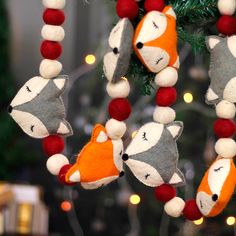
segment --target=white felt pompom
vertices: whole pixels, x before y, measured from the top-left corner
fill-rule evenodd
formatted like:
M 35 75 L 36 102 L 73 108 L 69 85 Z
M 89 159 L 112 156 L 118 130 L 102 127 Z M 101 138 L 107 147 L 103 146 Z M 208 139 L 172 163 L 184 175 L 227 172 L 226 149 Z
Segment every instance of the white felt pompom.
M 60 154 L 56 154 L 54 155 L 49 158 L 48 159 L 46 165 L 49 172 L 54 175 L 58 175 L 60 171 L 61 168 L 65 165 L 69 164 L 69 160 L 64 155 Z
M 39 69 L 40 74 L 43 78 L 48 79 L 54 78 L 55 77 L 59 75 L 62 69 L 62 65 L 59 61 L 55 60 L 44 59 L 41 63 Z
M 43 4 L 46 8 L 57 9 L 62 9 L 64 8 L 66 4 L 66 0 L 42 0 Z
M 113 119 L 111 119 L 107 121 L 105 126 L 107 133 L 109 137 L 110 138 L 114 140 L 121 139 L 124 134 L 125 134 L 126 130 L 126 124 L 124 122 Z
M 65 35 L 65 31 L 64 30 L 61 26 L 49 25 L 47 25 L 47 24 L 43 26 L 41 33 L 42 38 L 46 40 L 60 42 L 64 39 Z
M 128 96 L 130 92 L 130 85 L 127 79 L 121 79 L 119 82 L 115 83 L 113 83 L 109 82 L 106 87 L 107 92 L 110 97 L 113 98 L 124 98 L 128 97 Z
M 224 100 L 223 100 L 217 104 L 216 107 L 216 113 L 219 118 L 228 119 L 233 119 L 235 116 L 236 111 L 235 106 L 234 104 L 228 101 Z
M 168 124 L 174 121 L 176 117 L 176 114 L 174 110 L 170 107 L 163 107 L 157 106 L 154 111 L 153 116 L 154 121 L 155 121 L 162 124 Z
M 177 217 L 181 216 L 182 213 L 185 206 L 185 202 L 183 201 L 184 200 L 178 197 L 174 197 L 174 198 L 167 202 L 164 207 L 165 212 L 170 216 L 173 217 L 177 218 Z
M 175 85 L 178 79 L 178 73 L 176 69 L 172 67 L 167 67 L 164 69 L 156 75 L 155 80 L 156 85 L 160 87 L 171 87 Z
M 234 0 L 218 0 L 218 6 L 219 12 L 223 15 L 233 15 L 235 11 L 236 7 L 236 1 Z
M 215 145 L 215 150 L 218 155 L 224 158 L 233 158 L 236 154 L 236 143 L 233 139 L 229 138 L 222 138 L 218 140 Z

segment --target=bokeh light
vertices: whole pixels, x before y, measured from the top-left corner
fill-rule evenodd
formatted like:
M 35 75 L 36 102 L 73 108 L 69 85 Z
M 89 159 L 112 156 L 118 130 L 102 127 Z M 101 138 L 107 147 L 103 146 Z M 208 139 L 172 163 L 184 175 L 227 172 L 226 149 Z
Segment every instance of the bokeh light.
M 66 212 L 70 211 L 72 207 L 71 203 L 68 201 L 63 201 L 61 204 L 61 209 Z
M 96 62 L 96 58 L 95 55 L 91 54 L 88 54 L 85 58 L 85 62 L 90 65 L 94 64 Z
M 141 199 L 139 195 L 135 194 L 134 194 L 130 196 L 129 200 L 131 204 L 136 205 L 140 203 Z
M 235 217 L 231 216 L 227 218 L 226 221 L 227 225 L 231 226 L 235 224 Z
M 204 218 L 203 217 L 201 218 L 200 219 L 193 222 L 195 225 L 200 225 L 204 222 Z
M 188 92 L 184 93 L 184 94 L 183 98 L 185 102 L 186 103 L 192 103 L 193 101 L 193 97 L 192 93 Z

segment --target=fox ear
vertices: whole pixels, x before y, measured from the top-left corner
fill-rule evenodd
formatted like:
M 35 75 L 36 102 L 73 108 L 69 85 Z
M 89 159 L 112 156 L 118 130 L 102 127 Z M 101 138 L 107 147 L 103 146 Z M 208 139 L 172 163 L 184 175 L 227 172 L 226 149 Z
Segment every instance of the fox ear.
M 66 75 L 63 75 L 59 76 L 53 79 L 53 81 L 56 86 L 61 92 L 61 93 L 65 90 L 67 81 L 68 81 L 68 76 Z
M 57 133 L 59 134 L 69 136 L 73 134 L 73 131 L 69 123 L 65 120 L 64 120 L 60 123 Z
M 176 15 L 172 7 L 171 6 L 167 6 L 163 9 L 163 13 L 167 15 L 171 16 L 175 19 L 176 19 Z
M 106 142 L 108 139 L 108 137 L 106 133 L 105 127 L 101 126 L 103 125 L 97 124 L 94 128 L 92 133 L 91 140 L 92 141 L 102 143 L 102 142 Z
M 210 37 L 206 37 L 206 45 L 209 51 L 213 51 L 212 50 L 218 43 L 220 43 L 222 38 L 218 36 L 208 36 Z
M 166 126 L 168 130 L 171 134 L 174 139 L 177 140 L 180 136 L 183 130 L 183 123 L 179 121 L 174 121 L 176 122 L 173 122 L 169 124 Z

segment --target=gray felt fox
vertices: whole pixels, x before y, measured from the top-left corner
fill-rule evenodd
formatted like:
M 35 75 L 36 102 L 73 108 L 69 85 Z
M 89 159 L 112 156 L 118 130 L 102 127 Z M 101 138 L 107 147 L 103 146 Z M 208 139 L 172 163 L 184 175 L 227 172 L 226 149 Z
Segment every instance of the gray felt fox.
M 174 122 L 167 125 L 160 124 L 155 122 L 151 122 L 146 124 L 140 128 L 123 155 L 123 159 L 127 165 L 136 177 L 138 179 L 147 186 L 154 187 L 160 186 L 162 184 L 167 183 L 176 186 L 185 185 L 185 180 L 184 176 L 181 171 L 177 168 L 178 154 L 176 141 L 181 134 L 183 129 L 183 122 Z
M 210 36 L 206 38 L 206 43 L 207 47 L 210 52 L 211 56 L 209 75 L 211 80 L 209 88 L 206 97 L 206 104 L 216 104 L 222 100 L 226 100 L 232 103 L 236 103 L 236 36 L 233 36 L 224 38 L 216 36 Z
M 66 86 L 67 80 L 67 76 L 59 76 L 50 80 L 39 77 L 34 77 L 25 83 L 19 91 L 11 103 L 8 109 L 9 113 L 16 122 L 22 128 L 25 133 L 32 137 L 37 138 L 43 138 L 51 134 L 70 135 L 72 134 L 72 130 L 70 125 L 65 119 L 65 110 L 63 102 L 60 96 L 63 92 Z

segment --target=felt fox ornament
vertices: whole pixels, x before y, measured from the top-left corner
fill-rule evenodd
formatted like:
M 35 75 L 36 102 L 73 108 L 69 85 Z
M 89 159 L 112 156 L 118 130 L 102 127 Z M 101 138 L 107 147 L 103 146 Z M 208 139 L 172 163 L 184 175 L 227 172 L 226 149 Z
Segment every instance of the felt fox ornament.
M 196 198 L 197 204 L 199 209 L 204 216 L 208 217 L 212 217 L 216 216 L 221 213 L 228 203 L 234 191 L 236 182 L 236 169 L 233 160 L 219 157 L 211 166 L 208 170 L 203 178 L 198 190 Z
M 144 125 L 140 128 L 135 136 L 127 148 L 124 155 L 123 154 L 123 159 L 127 165 L 139 181 L 150 187 L 157 187 L 165 183 L 176 186 L 183 185 L 185 184 L 185 180 L 184 176 L 181 171 L 177 168 L 178 154 L 177 148 L 176 141 L 181 134 L 183 129 L 183 125 L 182 122 L 173 122 L 167 125 L 160 124 L 155 122 L 151 122 Z
M 56 77 L 49 80 L 42 77 L 34 77 L 27 81 L 18 92 L 12 101 L 8 109 L 8 112 L 25 133 L 34 138 L 43 138 L 48 136 L 52 134 L 67 135 L 72 135 L 73 131 L 69 123 L 65 119 L 65 108 L 61 96 L 65 89 L 68 80 L 68 76 L 62 75 Z
M 209 74 L 211 80 L 209 88 L 206 97 L 206 104 L 216 104 L 222 100 L 226 100 L 232 103 L 236 103 L 236 95 L 235 91 L 236 87 L 236 69 L 235 65 L 236 61 L 236 36 L 233 36 L 224 38 L 217 36 L 210 36 L 206 38 L 206 44 L 209 51 L 211 55 L 211 58 Z
M 111 182 L 124 174 L 123 169 L 122 159 L 123 149 L 123 143 L 121 139 L 115 140 L 111 140 L 107 135 L 105 127 L 104 127 L 98 123 L 93 129 L 92 136 L 90 141 L 82 150 L 79 154 L 76 163 L 69 170 L 66 175 L 66 182 L 80 182 L 82 187 L 86 189 L 95 189 L 107 184 Z
M 134 50 L 136 54 L 145 67 L 150 71 L 156 73 L 160 72 L 163 69 L 168 66 L 179 68 L 179 58 L 177 50 L 177 43 L 176 20 L 176 16 L 174 11 L 171 6 L 166 6 L 162 12 L 156 11 L 152 11 L 147 13 L 140 22 L 137 27 L 134 34 L 133 45 Z
M 132 49 L 132 42 L 134 31 L 132 24 L 129 20 L 128 18 L 125 18 L 120 20 L 117 24 L 112 30 L 109 37 L 108 44 L 109 44 L 108 51 L 104 57 L 104 63 L 103 70 L 106 77 L 110 82 L 114 83 L 119 81 L 121 77 L 125 76 L 128 70 Z

